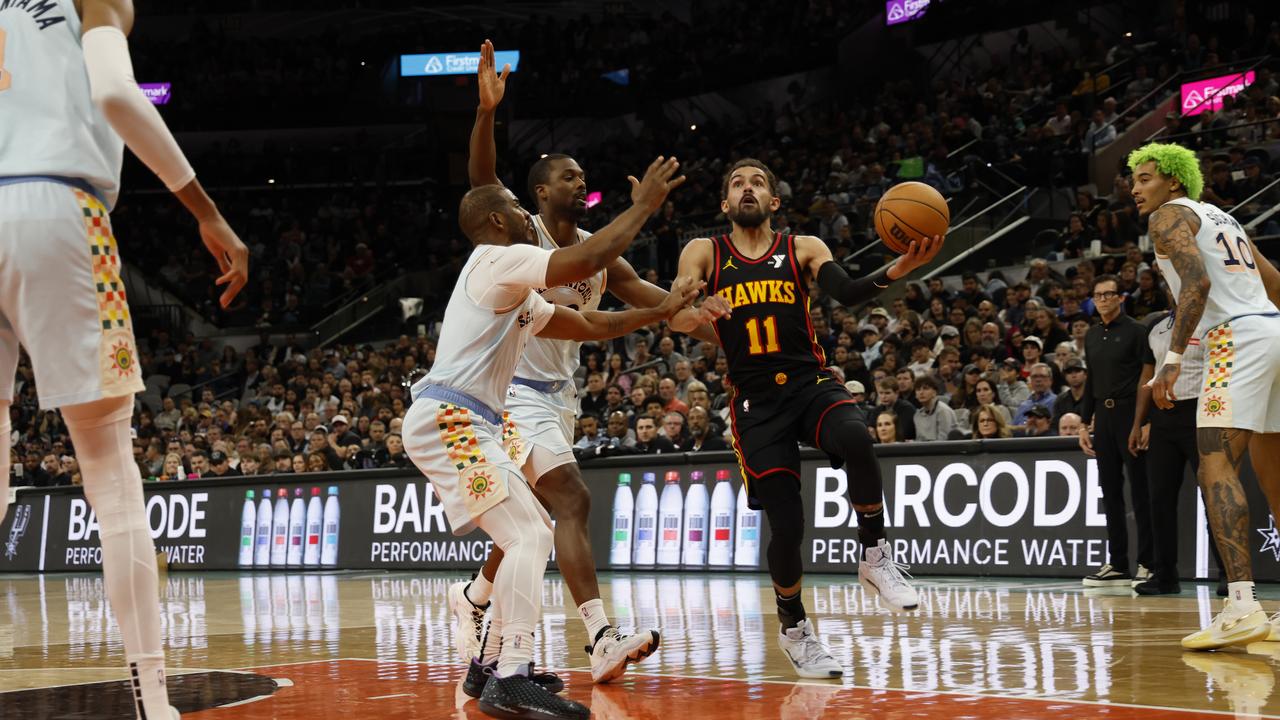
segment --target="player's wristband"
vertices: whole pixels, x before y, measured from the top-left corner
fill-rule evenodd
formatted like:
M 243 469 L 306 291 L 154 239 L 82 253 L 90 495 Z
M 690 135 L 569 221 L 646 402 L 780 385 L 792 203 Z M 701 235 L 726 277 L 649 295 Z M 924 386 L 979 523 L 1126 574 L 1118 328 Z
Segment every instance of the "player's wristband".
M 1180 365 L 1182 361 L 1182 354 L 1169 350 L 1166 354 L 1164 361 L 1164 365 Z

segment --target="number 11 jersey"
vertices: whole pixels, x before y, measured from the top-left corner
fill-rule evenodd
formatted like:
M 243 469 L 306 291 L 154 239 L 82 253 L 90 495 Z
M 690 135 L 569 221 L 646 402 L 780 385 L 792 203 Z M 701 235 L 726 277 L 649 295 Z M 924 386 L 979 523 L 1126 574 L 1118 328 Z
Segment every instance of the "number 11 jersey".
M 728 235 L 713 238 L 715 261 L 708 290 L 723 297 L 733 306 L 733 316 L 716 320 L 715 327 L 726 355 L 731 383 L 746 389 L 760 389 L 786 385 L 789 379 L 812 378 L 824 372 L 826 362 L 823 349 L 817 342 L 809 313 L 809 293 L 796 257 L 795 236 L 776 234 L 773 246 L 759 258 L 749 260 L 739 252 Z
M 1184 206 L 1196 213 L 1200 220 L 1200 228 L 1196 235 L 1196 243 L 1209 280 L 1212 284 L 1201 321 L 1195 332 L 1200 337 L 1208 330 L 1236 318 L 1254 315 L 1270 315 L 1280 312 L 1268 298 L 1257 263 L 1267 260 L 1254 258 L 1244 230 L 1236 219 L 1215 206 L 1185 198 L 1177 198 L 1165 203 Z M 1182 282 L 1169 257 L 1156 253 L 1156 260 L 1176 300 L 1180 291 Z

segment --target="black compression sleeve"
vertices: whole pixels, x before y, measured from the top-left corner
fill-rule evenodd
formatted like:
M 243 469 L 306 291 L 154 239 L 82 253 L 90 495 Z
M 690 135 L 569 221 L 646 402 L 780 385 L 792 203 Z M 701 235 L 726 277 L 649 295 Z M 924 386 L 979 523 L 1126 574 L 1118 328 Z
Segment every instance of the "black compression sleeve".
M 817 277 L 818 285 L 829 295 L 843 305 L 852 306 L 871 300 L 888 287 L 892 281 L 888 277 L 885 269 L 878 270 L 869 275 L 855 279 L 850 277 L 844 268 L 833 260 L 825 263 L 820 267 Z

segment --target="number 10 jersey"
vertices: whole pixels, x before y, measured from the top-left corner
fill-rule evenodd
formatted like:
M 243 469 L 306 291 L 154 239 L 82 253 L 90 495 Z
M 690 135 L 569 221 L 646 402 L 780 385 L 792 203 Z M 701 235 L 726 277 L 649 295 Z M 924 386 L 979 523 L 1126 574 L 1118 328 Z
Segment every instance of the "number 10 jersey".
M 1196 243 L 1209 280 L 1212 284 L 1201 321 L 1196 331 L 1196 336 L 1203 336 L 1206 331 L 1236 318 L 1253 315 L 1268 315 L 1280 312 L 1268 297 L 1257 264 L 1268 260 L 1254 258 L 1244 230 L 1236 219 L 1215 206 L 1185 198 L 1177 198 L 1166 203 L 1185 206 L 1195 212 L 1200 220 L 1200 228 L 1196 235 Z M 1176 300 L 1181 288 L 1181 281 L 1170 258 L 1156 253 L 1156 260 Z

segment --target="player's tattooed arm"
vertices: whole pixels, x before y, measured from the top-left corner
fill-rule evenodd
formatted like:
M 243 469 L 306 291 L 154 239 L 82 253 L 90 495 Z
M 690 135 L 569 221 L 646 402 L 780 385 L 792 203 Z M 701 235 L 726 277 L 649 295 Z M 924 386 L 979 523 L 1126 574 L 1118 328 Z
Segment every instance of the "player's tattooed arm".
M 1152 213 L 1149 223 L 1149 232 L 1157 253 L 1169 257 L 1182 285 L 1177 301 L 1177 312 L 1171 342 L 1171 350 L 1178 353 L 1184 352 L 1190 339 L 1204 312 L 1211 285 L 1203 260 L 1196 243 L 1196 235 L 1200 227 L 1199 218 L 1193 210 L 1182 205 L 1166 204 Z M 1167 366 L 1161 369 L 1162 374 L 1167 370 Z

